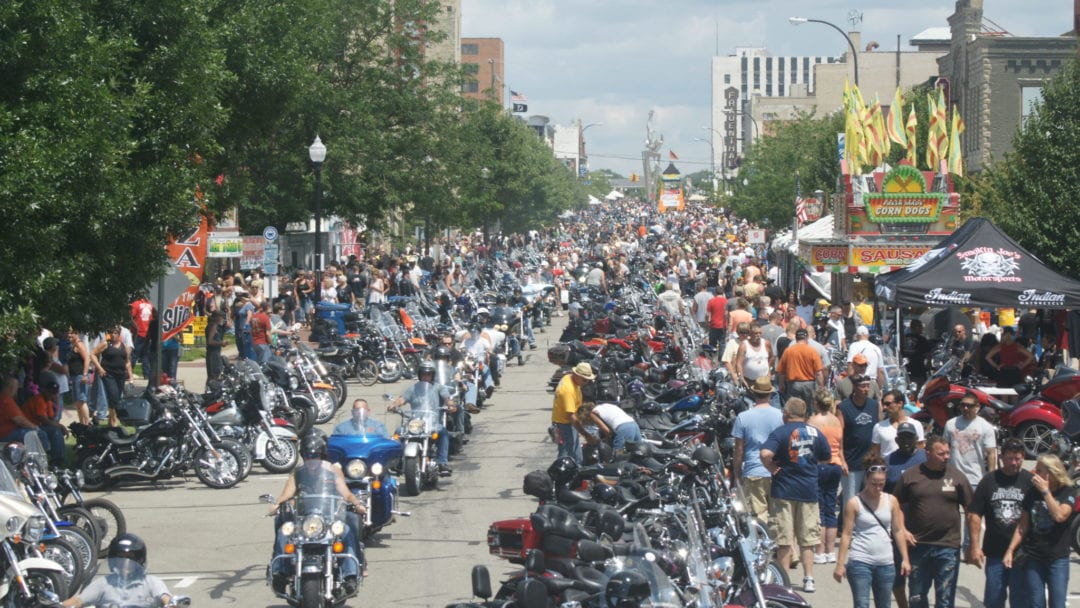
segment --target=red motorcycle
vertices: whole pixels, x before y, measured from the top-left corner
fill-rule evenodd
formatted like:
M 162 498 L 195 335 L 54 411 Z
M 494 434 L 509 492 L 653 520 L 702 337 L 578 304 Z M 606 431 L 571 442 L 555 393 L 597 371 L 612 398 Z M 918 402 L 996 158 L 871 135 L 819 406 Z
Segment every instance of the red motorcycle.
M 1054 448 L 1056 431 L 1060 431 L 1063 426 L 1062 414 L 1058 404 L 1046 399 L 1034 391 L 1023 398 L 1022 402 L 1012 405 L 987 393 L 993 387 L 979 384 L 977 376 L 962 377 L 958 359 L 952 358 L 933 375 L 922 388 L 919 400 L 922 404 L 922 410 L 912 416 L 938 433 L 944 429 L 946 421 L 959 415 L 959 401 L 969 390 L 977 395 L 981 404 L 980 415 L 996 426 L 998 430 L 999 440 L 1012 436 L 1022 439 L 1028 457 L 1033 458 Z M 1067 380 L 1063 378 L 1061 387 L 1052 391 L 1063 390 Z M 1050 386 L 1052 382 L 1044 386 L 1043 390 Z

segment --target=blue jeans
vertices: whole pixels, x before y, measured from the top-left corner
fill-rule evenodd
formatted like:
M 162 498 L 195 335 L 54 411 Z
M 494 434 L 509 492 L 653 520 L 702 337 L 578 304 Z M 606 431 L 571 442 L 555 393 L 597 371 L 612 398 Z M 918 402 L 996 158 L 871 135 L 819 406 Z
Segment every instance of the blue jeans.
M 1023 576 L 1026 586 L 1027 608 L 1065 608 L 1068 590 L 1069 568 L 1069 557 L 1048 561 L 1032 559 L 1028 559 L 1023 570 Z M 1049 592 L 1049 603 L 1047 603 L 1044 590 Z
M 855 561 L 848 561 L 846 565 L 846 571 L 853 598 L 853 608 L 869 608 L 871 591 L 873 595 L 875 608 L 889 608 L 892 600 L 892 588 L 895 575 L 895 568 L 894 564 L 880 565 L 872 565 L 867 563 Z
M 266 344 L 259 344 L 257 345 L 253 345 L 253 350 L 255 354 L 255 359 L 257 363 L 261 364 L 266 362 L 270 357 L 272 353 L 270 345 Z
M 927 608 L 929 604 L 929 592 L 932 583 L 935 589 L 935 608 L 953 608 L 955 600 L 957 579 L 959 571 L 959 548 L 920 544 L 912 548 L 909 555 L 912 571 L 909 580 L 909 608 Z
M 16 442 L 25 443 L 25 438 L 28 434 L 37 433 L 39 440 L 43 446 L 49 446 L 49 441 L 45 434 L 39 430 L 17 427 L 10 433 L 4 437 L 0 438 L 0 442 L 8 443 L 11 442 Z
M 985 568 L 984 603 L 985 608 L 1005 608 L 1007 599 L 1011 599 L 1010 604 L 1012 608 L 1020 608 L 1026 605 L 1025 577 L 1018 571 L 1004 567 L 1001 557 L 986 556 Z
M 108 412 L 108 401 L 104 386 L 104 382 L 101 375 L 97 374 L 92 385 L 90 387 L 89 396 L 89 407 L 97 420 L 106 420 Z
M 448 464 L 449 456 L 449 435 L 447 432 L 446 428 L 440 425 L 438 429 L 439 436 L 436 442 L 437 451 L 436 458 L 436 464 Z
M 573 458 L 579 465 L 582 461 L 582 450 L 577 431 L 572 424 L 555 423 L 554 425 L 558 452 L 557 457 L 560 458 L 567 456 Z
M 838 528 L 837 513 L 837 499 L 838 489 L 842 475 L 842 471 L 839 465 L 826 463 L 818 465 L 818 480 L 819 492 L 818 496 L 820 523 L 823 528 Z M 830 551 L 832 547 L 827 547 L 826 552 Z
M 626 442 L 642 442 L 642 435 L 639 425 L 635 422 L 626 422 L 618 426 L 614 431 L 614 436 L 612 446 L 616 450 L 624 448 Z

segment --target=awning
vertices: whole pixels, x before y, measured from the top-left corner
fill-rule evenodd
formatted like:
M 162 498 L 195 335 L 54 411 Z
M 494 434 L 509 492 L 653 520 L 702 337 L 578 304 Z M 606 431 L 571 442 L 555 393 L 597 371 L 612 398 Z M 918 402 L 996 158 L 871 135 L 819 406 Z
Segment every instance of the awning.
M 799 242 L 806 240 L 831 239 L 834 235 L 834 228 L 833 215 L 829 214 L 797 230 Z M 786 250 L 794 254 L 798 254 L 798 247 L 794 241 L 791 230 L 786 230 L 777 233 L 772 241 L 771 250 L 780 251 Z
M 616 200 L 621 199 L 626 196 L 617 190 L 613 190 L 605 196 L 605 200 Z
M 588 204 L 591 205 L 601 205 L 602 201 L 594 196 L 590 194 L 589 196 L 588 194 Z

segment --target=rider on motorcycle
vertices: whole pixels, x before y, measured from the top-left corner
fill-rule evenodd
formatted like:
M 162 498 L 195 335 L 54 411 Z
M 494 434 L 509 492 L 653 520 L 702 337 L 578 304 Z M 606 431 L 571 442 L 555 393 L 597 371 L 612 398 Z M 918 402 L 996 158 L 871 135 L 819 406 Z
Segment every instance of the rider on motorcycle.
M 523 294 L 523 288 L 519 285 L 514 287 L 512 296 L 509 301 L 510 305 L 519 310 L 522 316 L 521 320 L 523 332 L 529 343 L 529 347 L 532 351 L 536 349 L 536 341 L 532 325 L 533 315 L 530 302 Z
M 353 403 L 350 418 L 336 425 L 333 430 L 332 435 L 361 435 L 381 437 L 388 437 L 388 432 L 384 424 L 380 421 L 371 417 L 371 413 L 368 402 L 363 399 L 356 399 Z
M 409 388 L 388 406 L 388 411 L 398 411 L 403 404 L 408 403 L 414 412 L 423 410 L 436 411 L 445 406 L 450 415 L 458 410 L 451 400 L 449 390 L 444 386 L 434 384 L 435 374 L 435 366 L 432 361 L 428 360 L 421 363 L 418 370 L 418 382 Z M 444 427 L 440 426 L 437 430 L 438 434 L 436 461 L 440 475 L 449 476 L 452 472 L 448 462 L 449 454 L 449 435 Z
M 279 531 L 284 521 L 279 506 L 305 492 L 310 487 L 319 485 L 322 480 L 329 481 L 346 502 L 352 504 L 357 512 L 346 513 L 347 530 L 344 535 L 343 542 L 347 550 L 355 556 L 361 565 L 362 571 L 366 576 L 366 564 L 363 553 L 363 547 L 359 541 L 360 522 L 357 513 L 363 514 L 366 510 L 362 501 L 349 490 L 340 467 L 326 461 L 326 441 L 320 434 L 310 433 L 304 437 L 301 443 L 301 455 L 305 460 L 289 477 L 282 491 L 270 509 L 270 514 L 275 516 L 275 541 L 273 558 L 283 553 L 286 540 Z M 350 560 L 342 560 L 342 570 L 344 577 L 342 588 L 346 595 L 351 595 L 356 589 L 358 581 L 354 563 Z M 275 593 L 284 593 L 288 578 L 286 573 L 279 569 L 273 573 L 272 584 Z M 284 560 L 278 560 L 271 563 L 281 564 Z
M 463 354 L 454 347 L 453 338 L 450 334 L 441 334 L 438 342 L 429 352 L 430 358 L 437 366 L 442 363 L 456 369 L 464 359 Z M 477 407 L 478 390 L 475 382 L 467 375 L 463 376 L 460 372 L 455 375 L 454 379 L 465 383 L 466 388 L 464 409 L 472 413 L 477 413 L 481 410 Z M 486 397 L 490 397 L 493 387 L 490 375 L 485 368 L 482 375 L 485 383 Z M 464 416 L 464 411 L 457 412 L 459 419 Z
M 120 534 L 110 542 L 107 553 L 107 561 L 110 573 L 96 578 L 79 594 L 64 601 L 61 605 L 67 607 L 79 607 L 90 604 L 100 606 L 116 605 L 125 606 L 166 606 L 173 600 L 165 584 L 157 577 L 147 574 L 145 568 L 147 556 L 146 546 L 142 539 L 132 533 Z

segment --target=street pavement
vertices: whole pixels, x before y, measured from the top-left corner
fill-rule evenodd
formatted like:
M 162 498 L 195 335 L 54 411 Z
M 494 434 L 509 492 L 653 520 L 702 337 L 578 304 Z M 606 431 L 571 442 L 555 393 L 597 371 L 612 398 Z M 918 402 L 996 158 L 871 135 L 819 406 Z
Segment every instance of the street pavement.
M 535 500 L 522 494 L 522 477 L 531 470 L 548 467 L 556 452 L 546 434 L 552 397 L 545 387 L 553 368 L 546 360 L 546 348 L 555 342 L 560 332 L 554 326 L 538 336 L 538 348 L 524 367 L 510 366 L 488 408 L 474 417 L 474 434 L 462 454 L 452 461 L 454 474 L 418 497 L 402 497 L 399 509 L 413 512 L 379 533 L 367 548 L 370 574 L 349 606 L 434 607 L 470 597 L 470 568 L 477 563 L 489 566 L 494 586 L 516 567 L 488 555 L 485 532 L 492 521 L 529 515 L 535 507 Z M 208 489 L 194 478 L 122 487 L 102 494 L 124 509 L 129 530 L 142 536 L 149 545 L 149 571 L 163 578 L 174 593 L 192 596 L 194 606 L 285 607 L 285 602 L 274 597 L 264 576 L 271 553 L 273 520 L 265 515 L 269 507 L 258 500 L 263 493 L 278 495 L 287 477 L 265 473 L 256 463 L 251 475 L 231 490 Z M 832 580 L 832 566 L 816 565 L 817 593 L 803 594 L 815 608 L 838 608 L 852 605 L 848 586 Z M 403 381 L 392 385 L 380 384 L 368 388 L 349 384 L 349 401 L 363 396 L 390 430 L 399 423 L 399 416 L 384 412 L 382 394 L 398 394 L 409 385 Z M 962 566 L 956 605 L 961 608 L 981 606 L 983 574 L 972 566 Z M 178 376 L 190 390 L 201 391 L 206 381 L 201 362 L 182 364 Z M 1073 607 L 1080 604 L 1080 562 L 1074 558 L 1070 572 Z M 347 404 L 333 423 L 321 427 L 328 431 L 349 413 Z M 801 571 L 792 570 L 792 581 L 801 581 Z

